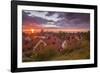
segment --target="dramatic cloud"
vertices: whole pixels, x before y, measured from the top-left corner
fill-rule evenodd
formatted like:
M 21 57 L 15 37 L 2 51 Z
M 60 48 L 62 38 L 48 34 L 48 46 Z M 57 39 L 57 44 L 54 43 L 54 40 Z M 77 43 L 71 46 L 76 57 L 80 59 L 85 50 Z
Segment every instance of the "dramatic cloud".
M 44 11 L 37 11 L 29 10 L 31 11 L 25 10 L 22 11 L 23 16 L 22 21 L 23 19 L 23 24 L 27 24 L 28 25 L 29 24 L 38 25 L 45 28 L 49 27 L 52 28 L 50 27 L 59 28 L 80 28 L 81 30 L 81 28 L 85 29 L 89 29 L 90 27 L 90 14 L 88 13 L 77 13 L 63 12 L 58 12 Z
M 50 12 L 46 12 L 34 11 L 25 11 L 23 12 L 28 13 L 28 16 L 34 17 L 38 17 L 48 20 L 57 21 L 61 19 L 57 17 L 60 15 L 57 13 L 53 13 L 52 15 L 48 15 L 49 13 Z

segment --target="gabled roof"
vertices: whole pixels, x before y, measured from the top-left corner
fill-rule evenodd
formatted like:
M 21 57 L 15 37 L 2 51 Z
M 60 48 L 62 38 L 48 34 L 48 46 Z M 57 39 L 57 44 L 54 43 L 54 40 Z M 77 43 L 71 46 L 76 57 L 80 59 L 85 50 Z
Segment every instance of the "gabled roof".
M 34 47 L 35 50 L 41 43 L 44 44 L 45 47 L 47 44 L 46 42 L 40 39 Z

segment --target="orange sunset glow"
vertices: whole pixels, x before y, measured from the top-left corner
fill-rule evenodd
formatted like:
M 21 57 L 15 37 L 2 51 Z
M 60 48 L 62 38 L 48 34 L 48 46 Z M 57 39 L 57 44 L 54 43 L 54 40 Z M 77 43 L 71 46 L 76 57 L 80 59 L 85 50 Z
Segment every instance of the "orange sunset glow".
M 44 32 L 56 32 L 54 33 L 63 32 L 71 32 L 69 33 L 78 32 L 86 32 L 90 30 L 88 29 L 58 29 L 54 28 L 56 29 L 52 29 L 48 28 L 50 29 L 45 28 L 43 29 L 44 28 L 39 29 L 33 28 L 34 29 L 31 28 L 29 29 L 23 29 L 23 32 L 28 33 L 37 33 L 41 32 L 42 29 Z

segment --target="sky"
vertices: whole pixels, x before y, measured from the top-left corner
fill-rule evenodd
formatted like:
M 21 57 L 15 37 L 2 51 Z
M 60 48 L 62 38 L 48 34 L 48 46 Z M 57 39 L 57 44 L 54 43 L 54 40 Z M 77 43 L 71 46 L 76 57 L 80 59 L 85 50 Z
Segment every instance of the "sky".
M 26 27 L 30 26 L 28 27 L 39 28 L 61 28 L 65 29 L 63 28 L 68 29 L 89 29 L 90 27 L 90 14 L 88 13 L 76 13 L 72 12 L 74 13 L 68 12 L 59 12 L 45 11 L 41 11 L 27 10 L 23 10 L 22 13 L 22 21 L 23 27 L 28 26 Z

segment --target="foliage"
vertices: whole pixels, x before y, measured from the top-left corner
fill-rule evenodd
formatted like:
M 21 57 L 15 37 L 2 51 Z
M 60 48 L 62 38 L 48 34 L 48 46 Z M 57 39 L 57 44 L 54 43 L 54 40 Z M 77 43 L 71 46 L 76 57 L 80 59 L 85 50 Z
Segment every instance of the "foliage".
M 43 48 L 38 51 L 34 51 L 31 57 L 35 59 L 37 61 L 45 61 L 49 60 L 53 57 L 59 54 L 59 53 L 56 49 L 51 46 L 47 46 L 46 48 Z
M 88 33 L 79 33 L 82 35 L 82 39 L 79 41 L 72 42 L 70 46 L 69 44 L 66 48 L 62 48 L 64 49 L 60 51 L 52 45 L 48 45 L 45 47 L 44 48 L 41 44 L 37 49 L 38 50 L 34 50 L 30 49 L 26 51 L 23 51 L 23 57 L 22 58 L 23 62 L 39 61 L 45 61 L 60 60 L 74 60 L 85 59 L 89 59 L 90 57 L 90 32 L 86 32 Z M 60 39 L 64 40 L 65 36 L 66 36 L 69 34 L 67 33 L 60 32 L 55 34 L 60 37 Z

